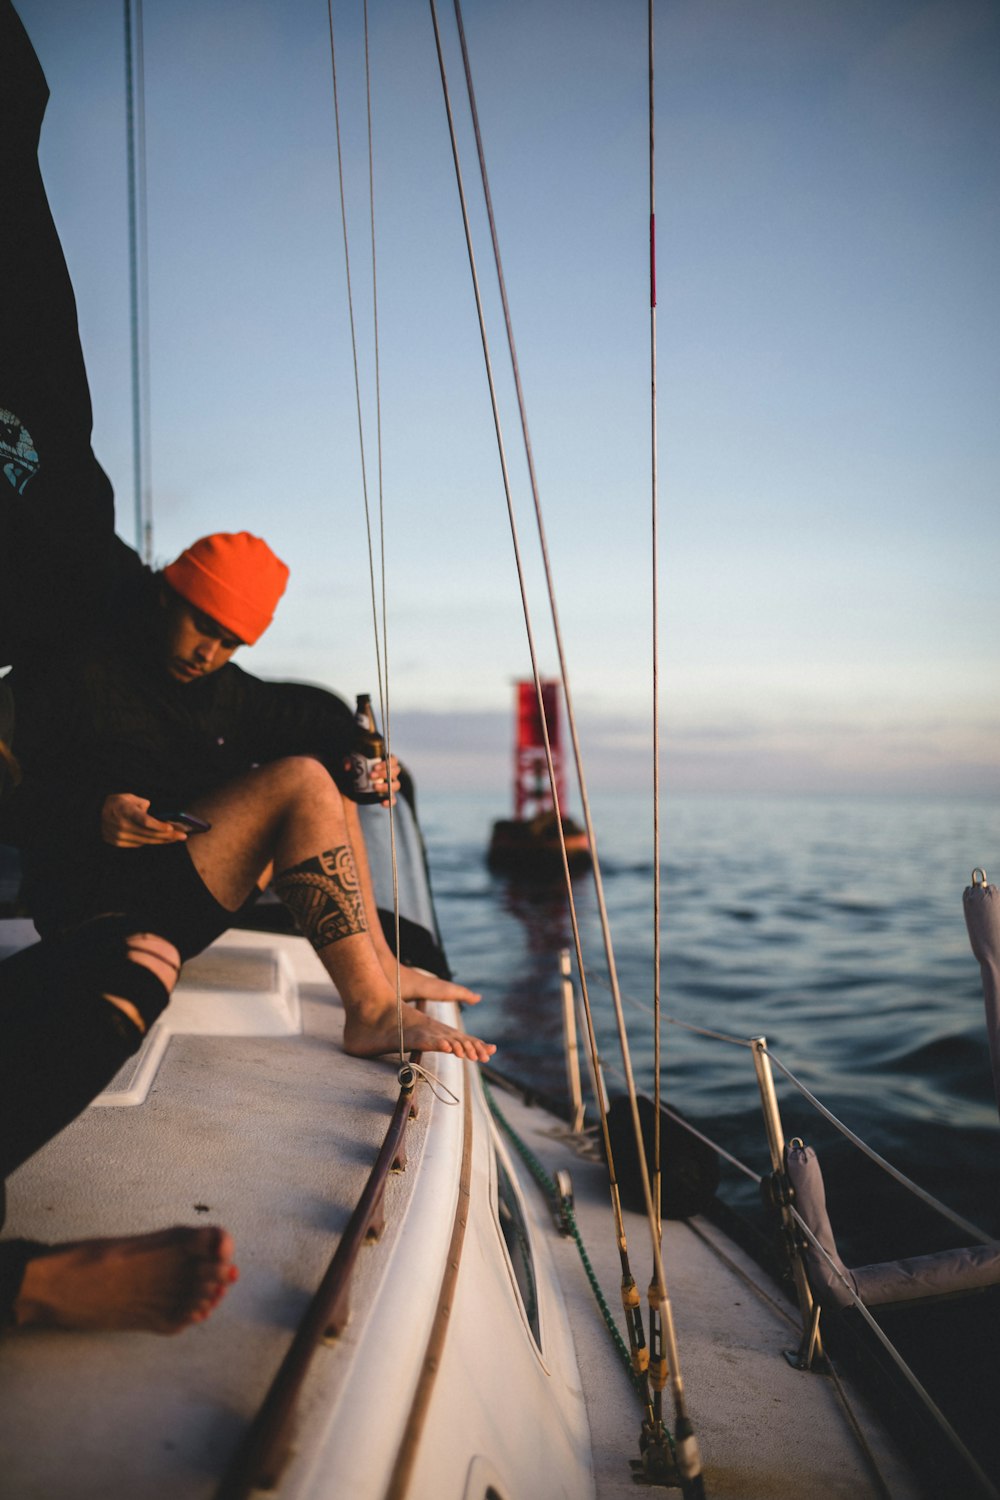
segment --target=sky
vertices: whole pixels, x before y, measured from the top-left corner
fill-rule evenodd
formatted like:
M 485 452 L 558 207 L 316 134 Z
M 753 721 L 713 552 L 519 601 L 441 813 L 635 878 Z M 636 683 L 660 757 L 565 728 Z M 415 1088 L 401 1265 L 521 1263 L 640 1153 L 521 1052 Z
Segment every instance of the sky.
M 1000 4 L 990 0 L 662 0 L 656 7 L 657 420 L 663 773 L 671 790 L 995 795 L 1000 788 L 997 684 L 1000 433 Z M 347 696 L 377 687 L 325 0 L 144 0 L 150 382 L 149 415 L 155 561 L 165 563 L 199 534 L 244 528 L 264 535 L 293 571 L 276 623 L 243 664 L 261 675 L 322 682 Z M 463 11 L 570 676 L 593 785 L 647 787 L 651 773 L 651 444 L 646 7 L 631 0 L 466 0 Z M 372 0 L 369 7 L 380 385 L 377 423 L 362 4 L 336 0 L 334 32 L 369 503 L 384 505 L 389 684 L 394 746 L 426 786 L 493 789 L 506 809 L 513 680 L 530 668 L 428 7 L 413 0 Z M 42 134 L 42 168 L 74 283 L 95 409 L 94 449 L 115 483 L 120 533 L 134 537 L 123 19 L 120 0 L 18 0 L 53 93 Z M 438 5 L 542 672 L 557 670 L 451 5 Z

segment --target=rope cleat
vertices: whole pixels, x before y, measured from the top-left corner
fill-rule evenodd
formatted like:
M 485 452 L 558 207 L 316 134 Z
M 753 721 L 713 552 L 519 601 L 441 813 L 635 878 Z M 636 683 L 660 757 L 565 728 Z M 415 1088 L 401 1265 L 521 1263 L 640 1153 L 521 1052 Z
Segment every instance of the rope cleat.
M 553 1209 L 556 1225 L 560 1234 L 568 1237 L 573 1231 L 574 1195 L 571 1174 L 563 1168 L 555 1173 L 555 1187 L 556 1191 L 553 1203 Z

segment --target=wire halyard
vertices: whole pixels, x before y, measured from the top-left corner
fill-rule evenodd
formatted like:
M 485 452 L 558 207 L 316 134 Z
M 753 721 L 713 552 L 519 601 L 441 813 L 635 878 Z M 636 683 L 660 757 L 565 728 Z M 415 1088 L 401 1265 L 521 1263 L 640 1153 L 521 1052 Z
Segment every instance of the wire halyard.
M 652 1196 L 656 1241 L 662 1255 L 661 1086 L 661 859 L 659 642 L 659 522 L 657 412 L 657 364 L 655 224 L 654 0 L 648 0 L 649 236 L 650 295 L 650 461 L 651 513 L 652 695 L 653 867 L 653 1039 L 654 1069 L 653 1164 Z M 669 1460 L 663 1449 L 662 1394 L 669 1380 L 667 1341 L 661 1311 L 666 1290 L 659 1280 L 655 1254 L 653 1272 L 648 1292 L 650 1332 L 650 1376 L 653 1395 L 654 1427 L 643 1458 L 661 1468 Z
M 380 359 L 374 175 L 374 142 L 368 13 L 367 0 L 363 4 L 368 163 L 369 167 L 369 211 L 372 281 L 373 344 L 375 377 L 376 448 L 378 491 L 378 513 L 381 596 L 381 631 L 377 599 L 376 572 L 367 476 L 366 451 L 350 263 L 332 0 L 327 3 L 339 187 L 355 389 L 362 484 L 368 554 L 377 686 L 383 729 L 387 778 L 395 958 L 395 991 L 398 1057 L 402 1073 L 406 1055 L 401 984 L 400 927 L 397 848 L 392 788 L 391 718 L 389 696 L 388 634 L 380 376 Z
M 373 297 L 372 309 L 375 382 L 376 443 L 382 624 L 383 671 L 379 673 L 378 684 L 385 748 L 389 801 L 388 805 L 394 934 L 396 1009 L 400 1062 L 405 1053 L 401 985 L 401 948 L 397 850 L 394 806 L 392 792 L 392 736 L 390 694 L 388 613 L 387 602 L 386 538 L 382 430 L 376 224 L 375 213 L 374 136 L 372 122 L 372 99 L 368 13 L 368 0 L 364 0 L 364 17 L 369 176 L 370 227 Z
M 430 0 L 444 99 L 478 316 L 507 508 L 548 775 L 552 795 L 575 951 L 583 996 L 589 1046 L 596 1076 L 599 1064 L 579 928 L 568 863 L 555 768 L 545 712 L 533 625 L 526 584 L 486 325 L 476 265 L 435 1 Z M 612 1147 L 604 1110 L 600 1111 L 619 1253 L 622 1267 L 621 1296 L 636 1377 L 645 1382 L 648 1360 L 638 1298 L 628 1261 L 627 1244 Z M 460 7 L 456 2 L 455 8 L 477 141 L 487 209 L 492 225 L 492 209 L 484 161 Z M 494 230 L 494 244 L 501 294 L 506 306 L 506 295 Z M 530 444 L 525 426 L 525 438 L 531 467 Z M 514 357 L 515 382 L 519 385 L 519 375 Z
M 701 1494 L 700 1455 L 686 1410 L 679 1362 L 660 1249 L 658 1219 L 645 1158 L 634 1081 L 596 841 L 576 723 L 537 482 L 488 181 L 459 0 L 454 5 L 502 303 L 542 559 L 585 823 L 592 853 L 595 888 L 623 1062 L 625 1069 L 654 1260 L 654 1304 L 660 1324 L 667 1368 L 672 1380 L 678 1439 L 677 1469 L 686 1494 Z M 489 386 L 539 712 L 579 968 L 585 1010 L 596 1069 L 596 1049 L 562 825 L 557 784 L 545 720 L 540 675 L 538 671 L 493 376 L 450 101 L 435 2 L 430 0 L 438 56 Z M 616 1225 L 623 1264 L 623 1301 L 630 1330 L 640 1322 L 627 1265 L 627 1243 L 614 1174 L 607 1127 L 604 1121 Z M 660 1423 L 650 1404 L 649 1430 L 660 1447 Z M 635 1349 L 636 1359 L 645 1360 L 644 1354 Z M 644 1454 L 651 1448 L 648 1439 L 643 1445 Z
M 652 661 L 653 897 L 653 930 L 654 952 L 653 986 L 654 1034 L 654 1202 L 662 1237 L 660 1094 L 661 1090 L 661 847 L 660 824 L 660 709 L 659 686 L 659 532 L 657 415 L 657 359 L 655 249 L 655 173 L 653 3 L 648 1 L 649 148 L 650 326 L 650 419 Z

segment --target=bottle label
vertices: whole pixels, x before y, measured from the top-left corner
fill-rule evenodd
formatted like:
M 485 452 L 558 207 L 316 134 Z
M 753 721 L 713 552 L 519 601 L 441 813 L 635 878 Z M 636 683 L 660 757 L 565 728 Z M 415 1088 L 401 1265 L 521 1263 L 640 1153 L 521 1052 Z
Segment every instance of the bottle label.
M 351 771 L 351 782 L 355 795 L 360 798 L 364 796 L 374 799 L 380 799 L 383 794 L 376 791 L 373 779 L 375 768 L 381 764 L 381 758 L 369 758 L 361 752 L 355 751 L 350 754 Z

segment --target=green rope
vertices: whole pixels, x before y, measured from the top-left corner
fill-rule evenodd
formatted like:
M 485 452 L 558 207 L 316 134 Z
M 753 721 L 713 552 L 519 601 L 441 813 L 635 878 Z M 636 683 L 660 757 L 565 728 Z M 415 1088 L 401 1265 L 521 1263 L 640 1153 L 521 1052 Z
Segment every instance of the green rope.
M 577 1246 L 586 1275 L 629 1380 L 640 1399 L 645 1403 L 646 1382 L 637 1376 L 632 1366 L 630 1353 L 617 1325 L 613 1312 L 605 1297 L 595 1274 L 577 1224 L 572 1206 L 562 1198 L 555 1183 L 537 1157 L 519 1136 L 497 1106 L 490 1088 L 484 1079 L 483 1088 L 488 1105 L 495 1119 L 508 1136 L 537 1183 L 564 1219 Z

